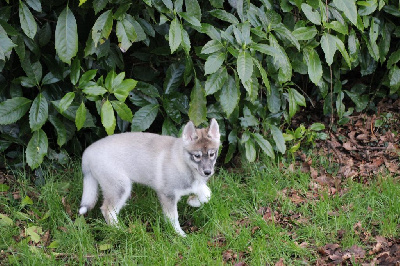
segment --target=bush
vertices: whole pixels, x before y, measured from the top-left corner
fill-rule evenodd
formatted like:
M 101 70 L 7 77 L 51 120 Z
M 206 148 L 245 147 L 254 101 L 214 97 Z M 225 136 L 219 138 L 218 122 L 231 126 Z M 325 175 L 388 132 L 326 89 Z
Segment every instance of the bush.
M 375 98 L 397 95 L 400 85 L 400 70 L 397 65 L 400 59 L 399 38 L 399 4 L 388 0 L 337 0 L 327 3 L 317 0 L 256 1 L 230 0 L 226 2 L 219 0 L 202 1 L 194 0 L 146 0 L 140 1 L 108 0 L 71 2 L 62 0 L 52 1 L 28 0 L 4 4 L 0 9 L 0 85 L 0 151 L 13 158 L 21 149 L 25 150 L 26 161 L 31 168 L 38 168 L 46 157 L 63 163 L 69 154 L 79 154 L 83 148 L 100 137 L 116 132 L 149 130 L 177 136 L 181 125 L 190 119 L 197 125 L 207 123 L 207 118 L 216 117 L 220 123 L 226 145 L 225 162 L 229 161 L 239 149 L 249 161 L 255 161 L 258 149 L 272 157 L 286 152 L 285 139 L 281 129 L 307 101 L 322 102 L 324 115 L 332 114 L 335 109 L 340 123 L 346 123 L 351 112 L 373 109 Z M 353 102 L 352 107 L 345 107 L 345 102 Z

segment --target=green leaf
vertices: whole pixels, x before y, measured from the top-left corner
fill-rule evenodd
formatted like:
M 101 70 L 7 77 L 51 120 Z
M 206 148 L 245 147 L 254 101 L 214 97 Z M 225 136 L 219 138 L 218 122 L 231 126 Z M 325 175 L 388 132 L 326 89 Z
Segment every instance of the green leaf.
M 136 21 L 136 19 L 129 14 L 126 14 L 125 16 L 127 21 L 133 26 L 134 30 L 131 41 L 133 42 L 137 42 L 145 40 L 147 37 L 145 32 L 141 25 Z M 131 36 L 129 32 L 127 37 Z
M 215 52 L 217 52 L 224 48 L 224 47 L 219 41 L 215 40 L 210 40 L 204 45 L 201 51 L 202 54 L 211 54 Z
M 391 89 L 391 93 L 398 90 L 400 87 L 400 69 L 395 65 L 390 69 L 389 74 L 389 85 Z
M 213 26 L 209 24 L 205 23 L 203 23 L 201 28 L 201 32 L 206 33 L 211 39 L 221 41 L 221 35 L 219 31 Z
M 210 4 L 215 8 L 223 8 L 223 6 L 224 0 L 210 0 Z
M 26 3 L 33 9 L 38 12 L 42 12 L 42 8 L 40 0 L 26 0 Z
M 273 83 L 271 86 L 271 93 L 270 91 L 267 95 L 267 104 L 268 108 L 271 113 L 275 114 L 279 112 L 281 108 L 281 93 L 277 87 Z
M 387 62 L 387 67 L 388 69 L 392 68 L 393 65 L 400 61 L 400 49 L 398 49 L 398 50 L 392 53 L 389 58 Z
M 42 66 L 40 62 L 39 61 L 32 63 L 31 62 L 28 56 L 26 56 L 22 62 L 21 60 L 21 66 L 28 77 L 34 81 L 35 85 L 39 85 L 42 77 Z
M 261 44 L 255 43 L 250 47 L 257 51 L 262 53 L 268 55 L 275 57 L 279 52 L 278 49 L 272 46 L 265 44 Z
M 32 131 L 35 131 L 41 128 L 48 118 L 48 104 L 46 99 L 43 95 L 42 93 L 39 93 L 33 102 L 30 109 L 29 116 L 29 121 L 30 127 Z
M 195 78 L 195 84 L 192 90 L 190 100 L 189 110 L 188 115 L 190 120 L 197 126 L 206 121 L 207 109 L 207 102 L 204 88 L 201 85 L 199 80 Z
M 218 9 L 214 9 L 216 10 L 209 11 L 210 14 L 215 17 L 219 19 L 230 23 L 231 24 L 238 24 L 239 22 L 237 18 L 232 14 L 227 12 L 224 10 Z
M 66 142 L 67 138 L 67 134 L 65 126 L 63 122 L 55 116 L 54 115 L 50 115 L 49 118 L 50 123 L 53 125 L 56 131 L 57 135 L 57 143 L 60 147 L 64 145 Z
M 309 77 L 313 83 L 317 85 L 319 82 L 321 78 L 323 73 L 322 66 L 320 59 L 316 51 L 312 48 L 306 48 L 308 49 L 304 49 L 304 57 L 307 64 Z
M 357 26 L 357 12 L 356 1 L 354 0 L 333 0 L 334 5 L 341 11 L 342 11 L 349 20 L 356 26 Z
M 245 155 L 248 162 L 254 162 L 256 158 L 257 153 L 256 155 L 255 143 L 253 139 L 249 139 L 249 140 L 245 142 Z
M 241 51 L 237 59 L 237 70 L 240 80 L 244 83 L 249 80 L 250 80 L 251 77 L 253 72 L 253 59 L 248 51 Z
M 325 55 L 326 63 L 330 66 L 333 62 L 333 58 L 336 51 L 337 50 L 336 41 L 335 37 L 332 35 L 327 33 L 323 33 L 325 34 L 321 37 L 321 47 L 323 50 Z
M 178 19 L 176 18 L 174 18 L 171 23 L 169 33 L 169 44 L 171 51 L 171 53 L 173 53 L 177 50 L 180 45 L 182 41 L 181 25 Z
M 271 90 L 271 87 L 269 82 L 267 74 L 265 70 L 259 61 L 255 58 L 253 58 L 253 60 L 259 70 L 260 73 L 264 84 L 266 87 L 268 92 L 272 91 Z
M 346 62 L 349 68 L 351 68 L 351 60 L 349 55 L 346 49 L 345 48 L 344 44 L 339 38 L 335 37 L 336 39 L 336 45 L 338 49 L 342 55 Z
M 77 128 L 78 131 L 84 126 L 86 118 L 86 113 L 87 111 L 84 103 L 83 101 L 77 110 L 75 118 L 75 124 Z
M 206 60 L 204 70 L 205 68 L 205 75 L 211 74 L 214 73 L 220 68 L 224 61 L 226 56 L 226 54 L 222 52 L 218 53 L 215 53 L 209 56 Z
M 116 121 L 113 108 L 111 104 L 107 99 L 103 104 L 101 108 L 101 121 L 108 135 L 112 135 L 114 132 L 116 124 Z
M 291 88 L 289 88 L 288 91 L 289 99 L 288 97 L 289 107 L 289 118 L 291 119 L 297 111 L 297 105 Z
M 35 80 L 31 78 L 27 77 L 19 77 L 18 79 L 20 82 L 21 86 L 31 88 L 31 87 L 35 87 L 36 85 Z
M 30 238 L 34 243 L 38 243 L 40 240 L 40 235 L 42 232 L 42 228 L 37 226 L 32 226 L 25 229 L 25 234 L 29 236 L 30 236 Z
M 316 28 L 314 26 L 312 27 L 300 27 L 294 30 L 292 33 L 296 38 L 298 40 L 309 40 L 313 39 L 318 32 Z
M 99 250 L 102 251 L 109 250 L 113 247 L 112 246 L 111 244 L 103 244 L 99 245 Z
M 53 73 L 50 72 L 48 73 L 43 77 L 42 81 L 42 85 L 47 85 L 56 83 L 61 80 L 59 79 L 56 77 L 55 77 Z
M 185 59 L 185 68 L 183 77 L 184 81 L 184 85 L 187 86 L 192 79 L 193 78 L 194 70 L 193 62 L 191 56 L 186 56 Z
M 141 18 L 137 18 L 137 21 L 143 29 L 144 31 L 148 36 L 155 37 L 155 31 L 153 27 L 148 21 Z
M 278 25 L 277 24 L 273 30 L 281 36 L 285 38 L 291 42 L 297 49 L 298 50 L 300 51 L 300 45 L 298 41 L 292 32 L 288 29 L 287 28 L 284 24 L 280 23 Z
M 14 123 L 24 116 L 26 112 L 30 109 L 31 103 L 32 101 L 26 98 L 22 97 L 14 97 L 16 98 L 12 98 L 0 103 L 0 125 L 6 125 Z
M 359 6 L 358 14 L 361 16 L 366 16 L 372 14 L 378 7 L 378 1 L 376 0 L 370 0 L 366 1 L 358 1 L 357 3 L 360 7 Z M 382 2 L 385 3 L 382 0 L 380 0 L 381 4 Z M 381 9 L 380 7 L 379 10 Z
M 135 89 L 143 93 L 148 96 L 152 97 L 153 98 L 160 97 L 159 93 L 156 87 L 148 83 L 147 83 L 140 81 L 139 81 L 136 86 Z
M 223 110 L 226 114 L 228 118 L 233 112 L 237 106 L 238 103 L 240 98 L 240 90 L 235 81 L 231 76 L 228 76 L 228 79 L 222 87 L 221 92 L 219 97 L 219 101 Z
M 33 204 L 33 200 L 28 196 L 25 196 L 25 198 L 21 200 L 21 204 L 22 206 L 31 205 Z
M 7 192 L 8 191 L 10 187 L 8 185 L 4 184 L 0 184 L 0 192 Z
M 175 126 L 171 119 L 168 118 L 164 120 L 162 127 L 162 135 L 164 135 L 178 137 L 178 131 Z
M 26 151 L 26 160 L 29 166 L 33 169 L 34 169 L 40 166 L 40 165 L 43 161 L 44 157 L 47 153 L 48 147 L 48 139 L 46 134 L 41 128 L 33 133 L 33 135 L 28 144 Z
M 96 85 L 91 85 L 91 86 L 84 87 L 82 91 L 86 94 L 90 95 L 91 96 L 100 96 L 104 95 L 107 91 L 104 87 Z
M 96 75 L 97 69 L 93 69 L 84 73 L 79 80 L 79 84 L 78 87 L 81 88 L 85 87 L 87 83 L 93 79 Z
M 137 34 L 134 26 L 125 16 L 122 21 L 118 21 L 116 27 L 116 34 L 118 38 L 119 45 L 118 45 L 120 49 L 122 52 L 126 52 L 131 46 L 133 42 L 137 40 Z
M 123 120 L 130 122 L 132 121 L 133 117 L 132 111 L 131 110 L 124 102 L 116 101 L 111 101 L 111 103 L 114 109 L 117 113 L 119 117 Z
M 329 23 L 324 24 L 326 25 L 324 26 L 329 29 L 332 29 L 336 31 L 345 35 L 349 34 L 348 33 L 348 25 L 346 23 L 342 23 L 338 21 L 333 21 Z
M 107 40 L 111 32 L 113 24 L 113 17 L 112 10 L 107 10 L 102 14 L 98 17 L 92 29 L 92 38 L 95 46 L 97 47 L 98 42 L 103 43 L 105 38 Z
M 69 106 L 70 106 L 72 102 L 75 97 L 75 93 L 73 92 L 69 92 L 61 99 L 58 106 L 60 110 L 61 114 L 62 113 L 66 110 L 67 110 Z
M 269 40 L 272 47 L 276 48 L 276 53 L 273 55 L 275 63 L 278 64 L 279 68 L 278 78 L 279 82 L 283 83 L 288 81 L 291 80 L 292 76 L 292 66 L 288 57 L 284 49 L 279 44 L 275 38 L 271 34 Z
M 130 16 L 127 11 L 128 11 L 132 3 L 126 2 L 122 2 L 118 7 L 113 16 L 116 19 L 121 20 L 127 17 L 128 16 Z
M 0 60 L 4 60 L 3 61 L 7 58 L 5 57 L 9 57 L 13 47 L 17 47 L 16 46 L 8 36 L 6 32 L 2 26 L 0 24 Z M 25 49 L 24 48 L 23 53 L 25 53 Z
M 228 79 L 228 75 L 227 71 L 225 67 L 222 67 L 216 72 L 208 76 L 208 77 L 205 83 L 205 89 L 206 95 L 210 95 L 213 94 L 221 89 L 224 85 Z
M 191 24 L 196 27 L 201 27 L 201 23 L 200 22 L 197 18 L 190 15 L 186 12 L 179 12 L 178 14 L 184 19 Z
M 30 39 L 34 38 L 37 32 L 37 24 L 31 12 L 27 6 L 21 1 L 19 1 L 19 16 L 21 27 L 23 31 Z
M 40 46 L 42 47 L 46 45 L 50 42 L 52 35 L 52 31 L 49 22 L 46 22 L 44 26 L 40 29 L 39 28 L 37 35 L 38 33 L 38 41 Z
M 397 7 L 393 5 L 385 5 L 383 8 L 383 10 L 387 13 L 392 15 L 396 17 L 400 17 L 400 12 L 398 8 L 399 7 Z
M 293 96 L 296 104 L 304 107 L 306 106 L 306 104 L 304 96 L 300 94 L 297 90 L 293 89 L 291 89 L 291 93 L 293 93 Z
M 276 146 L 278 150 L 279 151 L 283 154 L 285 153 L 286 149 L 285 141 L 281 130 L 277 127 L 273 125 L 270 125 L 271 133 L 275 142 Z
M 182 25 L 181 24 L 182 29 L 181 27 L 182 37 L 182 41 L 181 43 L 182 47 L 184 50 L 187 56 L 188 55 L 189 55 L 191 47 L 190 39 L 188 34 L 186 30 L 184 30 Z
M 197 0 L 185 0 L 185 5 L 187 13 L 189 16 L 193 17 L 199 21 L 201 21 L 201 9 L 199 4 Z
M 313 123 L 309 128 L 310 130 L 315 131 L 320 131 L 325 129 L 325 125 L 321 123 Z
M 61 13 L 58 18 L 55 33 L 55 46 L 57 54 L 62 61 L 68 64 L 70 64 L 73 57 L 77 54 L 78 48 L 78 39 L 77 26 L 75 18 L 71 10 L 67 6 Z
M 76 85 L 79 79 L 80 75 L 80 62 L 79 58 L 75 58 L 72 63 L 71 67 L 71 71 L 70 75 L 71 83 L 74 85 Z
M 53 248 L 58 248 L 60 246 L 60 242 L 62 241 L 58 240 L 54 240 L 54 241 L 50 243 L 47 247 L 48 248 L 55 249 Z
M 158 112 L 159 106 L 158 104 L 149 104 L 139 109 L 134 115 L 132 120 L 131 131 L 138 132 L 147 130 L 151 125 L 154 121 L 157 116 Z
M 86 0 L 79 0 L 79 6 L 81 6 L 88 1 Z
M 180 124 L 182 118 L 180 110 L 178 109 L 176 105 L 176 101 L 180 99 L 174 98 L 172 98 L 172 99 L 168 97 L 163 99 L 163 105 L 164 109 L 167 114 L 169 118 L 176 122 L 178 124 Z
M 226 154 L 224 162 L 225 164 L 231 161 L 231 159 L 232 159 L 235 152 L 237 148 L 237 143 L 229 143 L 228 150 Z
M 310 20 L 313 24 L 320 25 L 321 25 L 321 17 L 318 11 L 312 11 L 312 7 L 309 5 L 305 3 L 302 3 L 301 6 L 302 11 L 303 11 L 309 21 Z
M 13 220 L 8 217 L 5 215 L 0 213 L 0 226 L 12 226 L 13 224 Z
M 289 118 L 292 118 L 297 111 L 299 105 L 302 106 L 306 106 L 305 99 L 305 98 L 294 89 L 290 88 L 288 88 L 288 92 L 289 110 Z
M 115 88 L 121 84 L 125 77 L 125 72 L 122 72 L 117 75 L 116 74 L 114 70 L 113 70 L 108 73 L 106 78 L 105 81 L 105 88 L 110 92 L 112 92 Z
M 171 0 L 162 0 L 162 1 L 167 8 L 171 11 L 173 10 L 173 4 Z
M 137 83 L 137 81 L 132 79 L 124 79 L 119 85 L 115 87 L 114 91 L 114 95 L 119 101 L 124 102 L 129 94 L 129 92 L 133 90 L 135 87 Z
M 259 146 L 263 151 L 266 155 L 273 159 L 275 158 L 275 155 L 273 149 L 271 145 L 263 136 L 258 133 L 253 133 L 253 137 Z
M 179 87 L 181 85 L 185 69 L 185 66 L 182 64 L 175 63 L 170 65 L 167 71 L 165 80 L 164 81 L 163 86 L 165 94 L 169 94 L 177 90 Z

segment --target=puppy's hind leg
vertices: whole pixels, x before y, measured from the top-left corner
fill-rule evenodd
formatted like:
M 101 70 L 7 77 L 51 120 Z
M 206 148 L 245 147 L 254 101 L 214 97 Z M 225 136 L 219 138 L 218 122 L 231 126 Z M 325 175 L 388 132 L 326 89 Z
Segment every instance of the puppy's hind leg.
M 102 187 L 104 199 L 103 205 L 101 206 L 101 210 L 103 215 L 105 219 L 108 224 L 112 224 L 114 225 L 118 223 L 117 215 L 125 204 L 129 197 L 131 193 L 132 184 L 129 179 L 124 180 L 119 180 L 115 182 L 119 182 L 105 189 Z

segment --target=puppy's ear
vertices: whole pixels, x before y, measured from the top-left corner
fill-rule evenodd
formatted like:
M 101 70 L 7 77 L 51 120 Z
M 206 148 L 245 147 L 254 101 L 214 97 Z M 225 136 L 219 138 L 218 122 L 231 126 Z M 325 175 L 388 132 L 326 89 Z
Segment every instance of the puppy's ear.
M 210 122 L 210 124 L 208 128 L 208 134 L 211 138 L 215 140 L 220 141 L 220 135 L 219 126 L 216 120 L 217 119 L 212 118 Z
M 189 121 L 185 126 L 183 130 L 182 137 L 183 140 L 185 144 L 188 144 L 193 141 L 197 139 L 198 137 L 195 126 L 194 125 L 192 121 Z

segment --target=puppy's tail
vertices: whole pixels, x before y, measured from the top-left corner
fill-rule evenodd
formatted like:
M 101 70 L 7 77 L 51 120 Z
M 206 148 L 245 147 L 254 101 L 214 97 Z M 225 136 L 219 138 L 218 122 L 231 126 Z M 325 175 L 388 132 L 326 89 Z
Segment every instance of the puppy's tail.
M 84 214 L 95 206 L 98 196 L 98 181 L 93 177 L 92 173 L 89 168 L 83 161 L 82 165 L 82 169 L 84 177 L 83 184 L 83 191 L 81 203 L 79 211 L 79 214 L 83 215 Z

